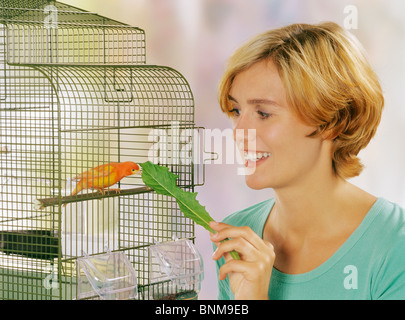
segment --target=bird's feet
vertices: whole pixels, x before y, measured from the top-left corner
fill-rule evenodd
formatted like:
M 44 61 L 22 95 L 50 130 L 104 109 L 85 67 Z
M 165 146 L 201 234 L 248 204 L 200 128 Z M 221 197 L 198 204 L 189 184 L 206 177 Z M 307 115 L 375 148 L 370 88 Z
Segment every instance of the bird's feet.
M 115 192 L 116 194 L 120 194 L 121 190 L 120 192 L 120 188 L 111 188 L 107 189 L 107 191 L 111 192 Z M 104 194 L 105 192 L 106 190 L 104 190 Z

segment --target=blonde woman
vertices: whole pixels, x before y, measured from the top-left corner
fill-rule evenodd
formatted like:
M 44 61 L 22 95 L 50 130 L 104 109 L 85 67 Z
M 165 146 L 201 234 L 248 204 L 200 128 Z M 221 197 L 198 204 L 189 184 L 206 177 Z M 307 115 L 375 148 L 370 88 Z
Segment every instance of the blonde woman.
M 219 299 L 405 299 L 405 221 L 404 210 L 395 204 L 362 190 L 345 180 L 360 174 L 362 166 L 357 156 L 373 137 L 379 124 L 384 101 L 378 79 L 366 59 L 359 44 L 344 30 L 335 23 L 329 22 L 316 25 L 296 24 L 260 34 L 238 49 L 230 59 L 220 84 L 218 96 L 222 111 L 230 116 L 235 130 L 243 130 L 241 141 L 236 141 L 238 145 L 249 146 L 247 129 L 255 129 L 255 148 L 240 150 L 245 156 L 245 166 L 254 168 L 254 173 L 245 176 L 247 185 L 254 189 L 273 188 L 275 197 L 233 214 L 220 223 L 212 223 L 211 227 L 216 231 L 211 237 L 217 248 L 213 255 L 218 265 Z M 233 260 L 228 253 L 233 250 L 239 252 L 241 260 Z

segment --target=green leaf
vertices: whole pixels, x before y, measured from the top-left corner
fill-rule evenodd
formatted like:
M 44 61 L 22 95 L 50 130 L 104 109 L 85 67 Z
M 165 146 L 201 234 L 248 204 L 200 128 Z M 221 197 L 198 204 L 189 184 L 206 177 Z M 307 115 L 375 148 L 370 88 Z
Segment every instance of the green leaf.
M 207 230 L 214 233 L 216 232 L 209 227 L 209 222 L 214 220 L 208 213 L 205 208 L 205 206 L 202 206 L 196 199 L 197 193 L 186 192 L 181 189 L 181 194 L 175 198 L 183 214 L 191 219 L 196 223 L 202 226 Z
M 184 215 L 203 227 L 210 232 L 215 233 L 213 229 L 209 227 L 209 222 L 214 220 L 205 209 L 205 207 L 200 204 L 196 198 L 197 193 L 193 192 L 187 192 L 177 186 L 177 180 L 178 176 L 170 172 L 167 167 L 156 165 L 149 161 L 139 165 L 142 167 L 142 178 L 143 182 L 157 193 L 160 194 L 170 196 L 176 199 L 180 209 Z M 240 259 L 240 258 L 237 252 L 234 251 L 229 254 L 235 259 Z
M 142 179 L 145 184 L 155 190 L 157 193 L 175 198 L 180 208 L 184 215 L 211 232 L 216 232 L 209 227 L 209 222 L 214 220 L 205 209 L 205 207 L 200 204 L 196 198 L 197 193 L 187 192 L 177 186 L 176 181 L 178 176 L 170 172 L 167 167 L 155 165 L 148 161 L 148 162 L 141 164 L 142 170 Z
M 145 184 L 156 191 L 157 193 L 174 197 L 176 193 L 178 193 L 178 189 L 176 182 L 178 176 L 170 172 L 168 168 L 161 166 L 153 164 L 149 161 L 144 163 L 139 164 L 142 168 L 142 179 Z

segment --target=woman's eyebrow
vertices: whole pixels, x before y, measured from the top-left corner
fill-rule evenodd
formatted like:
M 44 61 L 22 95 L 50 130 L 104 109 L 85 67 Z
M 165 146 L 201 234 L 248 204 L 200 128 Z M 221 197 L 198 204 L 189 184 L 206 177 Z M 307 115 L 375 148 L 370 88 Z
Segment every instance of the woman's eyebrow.
M 234 102 L 237 103 L 237 100 L 230 95 L 228 95 L 228 98 L 229 100 Z
M 268 105 L 277 105 L 277 103 L 275 101 L 267 99 L 251 99 L 247 100 L 248 105 L 249 104 L 253 104 Z
M 251 104 L 256 104 L 273 105 L 278 105 L 275 101 L 267 99 L 250 99 L 246 101 L 248 102 L 246 103 Z M 230 95 L 228 95 L 228 99 L 233 102 L 238 103 L 237 100 Z

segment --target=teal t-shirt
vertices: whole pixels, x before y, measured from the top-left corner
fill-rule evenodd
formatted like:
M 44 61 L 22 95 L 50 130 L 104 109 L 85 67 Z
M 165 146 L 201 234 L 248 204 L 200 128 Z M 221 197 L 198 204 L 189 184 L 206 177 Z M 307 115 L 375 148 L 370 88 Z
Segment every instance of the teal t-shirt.
M 344 299 L 348 300 L 391 299 L 405 299 L 405 211 L 401 207 L 382 198 L 378 198 L 361 223 L 341 247 L 326 261 L 316 268 L 308 272 L 300 274 L 284 274 L 273 267 L 268 294 L 270 300 L 283 299 Z M 248 226 L 262 238 L 264 225 L 274 204 L 274 199 L 269 199 L 233 214 L 224 219 L 224 222 L 234 226 Z M 218 299 L 234 299 L 227 276 L 226 280 L 219 280 Z M 217 271 L 224 262 L 223 258 L 217 261 Z

